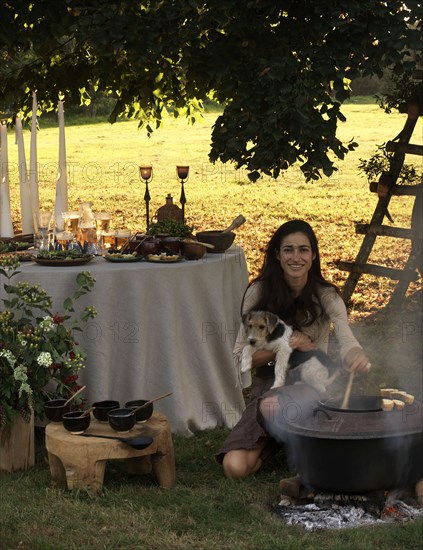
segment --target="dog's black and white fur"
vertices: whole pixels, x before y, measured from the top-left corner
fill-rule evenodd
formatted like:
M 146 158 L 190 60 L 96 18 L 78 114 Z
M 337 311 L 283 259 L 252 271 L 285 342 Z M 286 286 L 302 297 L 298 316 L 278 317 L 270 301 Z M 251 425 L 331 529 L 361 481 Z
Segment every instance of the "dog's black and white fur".
M 329 375 L 329 370 L 334 371 L 339 367 L 322 351 L 317 349 L 305 352 L 291 349 L 289 342 L 293 329 L 285 323 L 275 314 L 263 311 L 252 311 L 242 317 L 248 343 L 243 349 L 241 363 L 241 373 L 249 371 L 252 367 L 252 356 L 257 349 L 267 349 L 275 352 L 275 379 L 272 388 L 284 386 L 288 370 L 300 380 L 314 387 L 320 393 L 324 394 L 327 388 L 333 381 L 337 373 Z

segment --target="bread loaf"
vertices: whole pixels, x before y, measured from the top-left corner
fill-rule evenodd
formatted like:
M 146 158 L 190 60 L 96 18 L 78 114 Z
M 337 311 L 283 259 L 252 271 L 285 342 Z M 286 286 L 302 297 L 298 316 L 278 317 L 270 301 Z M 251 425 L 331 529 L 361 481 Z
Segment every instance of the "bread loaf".
M 381 387 L 380 392 L 381 397 L 391 399 L 391 395 L 398 390 L 394 389 L 395 388 L 382 388 Z
M 393 388 L 381 388 L 380 393 L 381 397 L 392 400 L 399 400 L 405 402 L 405 404 L 409 405 L 413 403 L 415 399 L 415 397 L 405 391 Z
M 396 409 L 400 410 L 404 409 L 405 405 L 404 401 L 403 401 L 399 399 L 393 399 L 393 402 Z
M 413 395 L 406 393 L 405 397 L 404 395 L 404 400 L 407 405 L 409 405 L 413 404 L 415 399 L 414 395 Z
M 394 402 L 393 400 L 384 398 L 383 400 L 382 398 L 382 410 L 385 411 L 392 411 L 394 407 Z

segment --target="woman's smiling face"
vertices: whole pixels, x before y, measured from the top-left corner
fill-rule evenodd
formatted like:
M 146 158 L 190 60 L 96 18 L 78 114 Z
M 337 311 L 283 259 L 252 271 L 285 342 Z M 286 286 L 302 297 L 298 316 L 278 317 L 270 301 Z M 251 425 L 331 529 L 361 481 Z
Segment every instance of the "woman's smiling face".
M 304 284 L 306 283 L 309 271 L 312 265 L 315 255 L 312 250 L 311 244 L 307 235 L 301 232 L 296 232 L 287 236 L 282 240 L 280 248 L 276 255 L 279 260 L 287 282 L 291 279 L 296 281 L 303 280 Z

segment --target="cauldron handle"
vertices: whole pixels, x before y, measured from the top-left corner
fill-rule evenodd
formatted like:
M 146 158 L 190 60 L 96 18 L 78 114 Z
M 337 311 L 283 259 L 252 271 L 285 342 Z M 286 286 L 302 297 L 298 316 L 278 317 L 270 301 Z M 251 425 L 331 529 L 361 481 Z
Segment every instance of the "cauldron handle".
M 326 410 L 318 407 L 313 410 L 313 417 L 316 418 L 318 412 L 321 412 L 325 414 L 328 420 L 332 420 L 332 418 L 328 412 Z

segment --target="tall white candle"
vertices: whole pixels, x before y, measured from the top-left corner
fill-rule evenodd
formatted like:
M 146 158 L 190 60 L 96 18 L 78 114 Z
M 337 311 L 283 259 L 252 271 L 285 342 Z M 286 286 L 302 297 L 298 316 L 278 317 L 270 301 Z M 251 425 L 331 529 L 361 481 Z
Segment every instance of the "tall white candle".
M 68 199 L 67 178 L 66 155 L 66 146 L 65 135 L 64 116 L 63 101 L 60 100 L 58 103 L 58 112 L 59 134 L 59 160 L 58 164 L 59 172 L 59 184 L 61 188 L 61 205 L 62 211 L 68 211 Z
M 54 211 L 55 219 L 55 229 L 59 231 L 64 231 L 64 223 L 63 214 L 66 210 L 62 206 L 63 201 L 62 198 L 62 189 L 60 181 L 60 172 L 58 178 L 56 185 L 55 209 Z
M 31 131 L 30 154 L 30 175 L 29 179 L 30 185 L 32 209 L 33 214 L 39 211 L 39 201 L 38 178 L 37 146 L 37 103 L 36 92 L 33 92 L 32 122 Z
M 28 179 L 26 159 L 25 151 L 22 128 L 22 122 L 20 118 L 16 116 L 16 140 L 18 148 L 19 178 L 20 176 L 20 200 L 21 208 L 22 230 L 22 234 L 30 234 L 34 232 L 34 228 L 32 211 L 30 186 Z
M 7 125 L 1 122 L 0 137 L 0 145 L 1 149 L 0 154 L 0 237 L 6 238 L 10 238 L 14 236 L 13 226 L 11 213 L 8 166 L 8 156 L 7 133 Z

